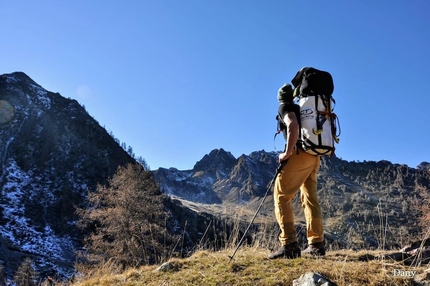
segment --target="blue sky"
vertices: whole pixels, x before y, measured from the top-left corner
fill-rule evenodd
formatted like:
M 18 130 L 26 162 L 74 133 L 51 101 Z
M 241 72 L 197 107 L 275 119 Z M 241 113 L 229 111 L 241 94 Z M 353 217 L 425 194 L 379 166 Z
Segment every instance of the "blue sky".
M 135 154 L 144 158 L 153 170 L 159 167 L 175 167 L 182 170 L 191 169 L 198 160 L 215 148 L 223 148 L 237 157 L 258 150 L 279 151 L 283 148 L 282 135 L 274 143 L 273 136 L 276 130 L 277 90 L 284 82 L 289 82 L 302 66 L 312 66 L 330 72 L 334 78 L 336 107 L 342 130 L 341 140 L 337 147 L 337 156 L 349 161 L 385 160 L 414 167 L 424 161 L 430 161 L 429 141 L 430 73 L 430 19 L 430 2 L 425 0 L 340 1 L 235 0 L 105 1 L 98 0 L 78 1 L 3 1 L 0 5 L 0 74 L 22 71 L 46 89 L 79 101 L 96 120 L 122 142 L 132 147 Z

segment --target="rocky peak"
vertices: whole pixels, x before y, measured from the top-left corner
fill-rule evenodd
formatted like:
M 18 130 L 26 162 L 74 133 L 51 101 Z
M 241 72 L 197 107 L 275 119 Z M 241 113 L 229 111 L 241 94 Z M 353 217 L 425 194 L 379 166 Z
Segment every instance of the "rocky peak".
M 275 152 L 267 152 L 264 150 L 260 150 L 262 151 L 257 151 L 250 153 L 249 157 L 254 160 L 258 161 L 265 164 L 269 164 L 273 163 L 273 160 L 277 161 L 277 153 Z
M 74 100 L 67 99 L 56 93 L 49 92 L 38 84 L 23 72 L 15 72 L 10 74 L 4 74 L 0 76 L 0 85 L 1 99 L 14 107 L 14 108 L 18 121 L 22 120 L 26 116 L 36 116 L 41 118 L 47 115 L 44 112 L 51 109 L 54 105 L 58 105 L 66 103 L 72 103 L 80 108 L 82 107 Z M 54 115 L 58 108 L 54 108 Z
M 15 72 L 8 74 L 4 74 L 0 76 L 0 78 L 1 78 L 5 79 L 8 83 L 12 83 L 13 82 L 21 84 L 40 86 L 39 84 L 38 84 L 33 80 L 26 74 L 23 72 L 17 71 L 19 72 Z
M 417 169 L 421 170 L 425 170 L 430 171 L 430 163 L 428 162 L 424 162 L 420 163 L 417 167 Z
M 235 191 L 237 191 L 242 201 L 248 201 L 251 197 L 261 196 L 265 193 L 268 181 L 274 176 L 277 165 L 277 156 L 275 152 L 267 152 L 261 151 L 252 152 L 249 156 L 243 155 L 239 157 L 236 164 L 230 173 L 229 179 L 235 184 L 239 186 Z
M 222 149 L 216 149 L 212 150 L 209 154 L 207 154 L 199 161 L 194 165 L 193 170 L 195 172 L 203 172 L 212 175 L 221 172 L 227 175 L 236 163 L 237 159 L 229 152 L 224 151 L 226 150 Z
M 237 181 L 243 181 L 248 179 L 250 175 L 250 171 L 248 166 L 250 165 L 252 161 L 249 157 L 245 155 L 241 155 L 238 159 L 236 164 L 232 170 L 230 174 L 230 178 Z

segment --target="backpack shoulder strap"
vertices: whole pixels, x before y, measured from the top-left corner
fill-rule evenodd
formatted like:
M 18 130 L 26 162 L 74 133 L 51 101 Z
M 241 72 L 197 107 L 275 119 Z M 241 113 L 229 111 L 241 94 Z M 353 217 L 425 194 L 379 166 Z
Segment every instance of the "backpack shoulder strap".
M 276 114 L 277 126 L 277 132 L 275 134 L 274 138 L 275 140 L 276 136 L 284 130 L 286 129 L 286 125 L 283 119 L 281 114 L 279 112 L 277 116 Z
M 276 117 L 276 118 L 278 125 L 277 131 L 274 136 L 274 144 L 275 142 L 276 136 L 282 132 L 288 127 L 283 119 L 282 115 L 278 112 L 278 114 Z M 296 151 L 298 155 L 299 140 L 298 140 L 296 144 Z M 301 132 L 301 128 L 299 128 L 299 138 L 302 131 Z M 299 121 L 299 126 L 300 124 L 300 119 Z M 276 148 L 276 143 L 275 145 L 275 150 Z M 286 149 L 286 144 L 285 147 Z

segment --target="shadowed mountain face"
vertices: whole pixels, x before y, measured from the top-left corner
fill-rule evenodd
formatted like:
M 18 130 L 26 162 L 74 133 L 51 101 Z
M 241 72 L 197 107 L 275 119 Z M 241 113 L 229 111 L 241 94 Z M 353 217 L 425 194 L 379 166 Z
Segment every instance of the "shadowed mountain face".
M 80 242 L 80 235 L 75 226 L 75 206 L 83 206 L 87 190 L 94 190 L 98 183 L 103 184 L 116 171 L 117 167 L 135 161 L 119 145 L 84 109 L 77 101 L 65 98 L 59 94 L 47 91 L 22 72 L 0 75 L 0 187 L 1 191 L 0 204 L 0 263 L 7 264 L 8 269 L 15 268 L 24 255 L 37 260 L 39 265 L 46 265 L 55 274 L 73 265 L 73 249 Z M 61 270 L 58 265 L 65 266 Z

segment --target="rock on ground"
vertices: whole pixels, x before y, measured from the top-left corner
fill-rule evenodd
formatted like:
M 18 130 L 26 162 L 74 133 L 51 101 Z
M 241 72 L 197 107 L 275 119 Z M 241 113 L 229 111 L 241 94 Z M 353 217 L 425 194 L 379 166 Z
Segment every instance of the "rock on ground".
M 315 272 L 308 272 L 308 273 L 301 275 L 300 278 L 293 280 L 293 286 L 334 286 L 335 284 L 319 273 Z

